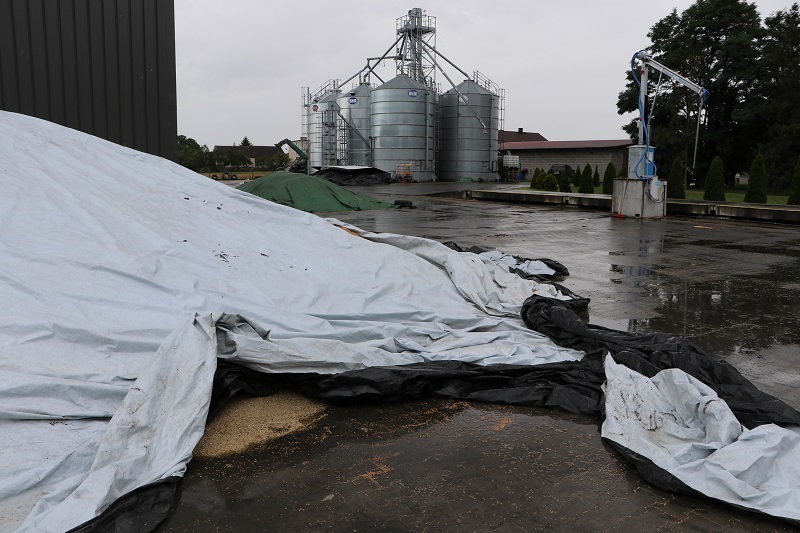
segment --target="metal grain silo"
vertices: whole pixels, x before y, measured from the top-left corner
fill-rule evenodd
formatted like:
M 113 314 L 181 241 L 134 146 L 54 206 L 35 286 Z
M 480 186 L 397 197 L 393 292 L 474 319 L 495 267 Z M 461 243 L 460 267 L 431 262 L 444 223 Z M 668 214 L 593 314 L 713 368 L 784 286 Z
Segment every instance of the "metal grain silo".
M 373 90 L 371 94 L 371 133 L 373 145 L 373 166 L 393 174 L 398 165 L 404 166 L 410 163 L 413 181 L 435 181 L 435 145 L 434 116 L 436 95 L 433 90 L 405 75 L 400 75 Z
M 307 110 L 308 117 L 309 167 L 322 167 L 338 164 L 337 147 L 338 106 L 336 101 L 340 93 L 340 90 L 330 90 L 310 100 Z
M 467 80 L 439 97 L 439 125 L 440 145 L 437 157 L 439 179 L 446 181 L 457 181 L 461 179 L 471 179 L 477 181 L 494 181 L 497 177 L 497 157 L 500 110 L 500 97 L 471 80 Z
M 340 130 L 341 143 L 345 148 L 342 162 L 348 165 L 367 166 L 372 166 L 370 141 L 371 129 L 371 94 L 373 89 L 369 83 L 364 82 L 349 91 L 345 91 L 337 100 L 342 119 L 343 126 Z

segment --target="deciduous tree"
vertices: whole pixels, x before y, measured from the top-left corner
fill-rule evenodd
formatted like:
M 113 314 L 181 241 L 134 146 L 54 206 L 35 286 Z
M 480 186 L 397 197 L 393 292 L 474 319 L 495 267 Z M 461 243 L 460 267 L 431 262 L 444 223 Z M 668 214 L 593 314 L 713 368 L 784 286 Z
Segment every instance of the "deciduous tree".
M 194 171 L 199 171 L 205 167 L 207 162 L 207 158 L 208 148 L 204 146 L 201 147 L 195 139 L 182 135 L 178 135 L 177 139 L 178 147 L 178 163 L 181 165 Z
M 755 4 L 742 0 L 698 0 L 680 14 L 675 9 L 652 27 L 648 35 L 652 43 L 649 51 L 656 60 L 708 90 L 711 96 L 705 107 L 697 160 L 699 169 L 705 169 L 711 154 L 719 154 L 726 162 L 726 180 L 732 184 L 734 173 L 745 170 L 750 158 L 753 136 L 753 118 L 745 109 L 759 76 L 759 44 L 763 31 Z M 657 71 L 650 78 L 648 103 L 652 103 L 657 87 L 659 92 L 652 118 L 650 144 L 657 147 L 656 162 L 669 161 L 679 156 L 689 161 L 693 153 L 699 97 L 694 92 L 670 80 L 662 79 L 659 86 Z M 627 89 L 619 95 L 618 109 L 621 114 L 636 110 L 639 90 L 629 73 Z M 638 128 L 635 121 L 624 128 L 633 138 Z M 659 166 L 663 176 L 667 171 L 663 163 Z
M 765 34 L 762 40 L 762 54 L 758 65 L 761 71 L 753 98 L 750 113 L 754 125 L 753 138 L 759 140 L 758 147 L 765 160 L 767 171 L 767 189 L 774 193 L 784 193 L 790 185 L 796 155 L 800 152 L 800 6 L 795 2 L 791 7 L 775 13 L 765 19 Z
M 251 164 L 250 158 L 243 152 L 239 150 L 232 150 L 226 154 L 225 159 L 225 163 L 227 166 L 234 167 L 238 170 L 242 166 L 246 166 Z

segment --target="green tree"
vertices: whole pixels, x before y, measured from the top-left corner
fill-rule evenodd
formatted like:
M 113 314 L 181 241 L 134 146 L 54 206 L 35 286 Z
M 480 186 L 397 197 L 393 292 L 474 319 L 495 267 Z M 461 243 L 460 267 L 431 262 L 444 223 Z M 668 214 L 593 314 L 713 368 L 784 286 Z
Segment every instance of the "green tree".
M 251 164 L 250 158 L 243 152 L 239 150 L 230 150 L 225 156 L 225 165 L 227 166 L 236 168 L 238 171 L 242 166 L 246 166 Z
M 215 151 L 209 151 L 207 147 L 204 146 L 205 152 L 205 168 L 210 171 L 219 171 L 224 164 L 224 160 L 223 156 L 219 153 Z
M 267 170 L 271 170 L 275 171 L 285 169 L 290 163 L 290 159 L 288 155 L 282 152 L 274 154 L 268 158 L 266 165 Z
M 532 176 L 530 188 L 535 189 L 543 189 L 543 183 L 545 174 L 543 170 L 537 169 L 538 171 Z
M 569 177 L 566 172 L 562 172 L 558 174 L 557 179 L 559 190 L 561 192 L 568 193 L 572 192 L 570 184 Z
M 787 203 L 790 205 L 800 205 L 800 158 L 798 158 L 797 162 L 794 169 L 788 201 Z
M 753 162 L 750 169 L 747 189 L 744 198 L 744 202 L 753 203 L 767 203 L 767 176 L 764 158 L 760 153 Z
M 684 185 L 684 165 L 683 161 L 680 157 L 676 157 L 673 161 L 669 175 L 667 185 L 667 194 L 668 198 L 681 199 L 685 199 L 686 195 Z
M 240 144 L 240 146 L 252 146 L 252 144 L 246 135 L 242 140 Z
M 746 170 L 753 140 L 754 122 L 752 114 L 747 112 L 746 104 L 759 78 L 760 41 L 763 31 L 756 5 L 743 0 L 698 0 L 680 14 L 675 9 L 652 27 L 648 35 L 652 43 L 648 50 L 655 59 L 708 90 L 711 96 L 705 107 L 697 158 L 699 170 L 704 169 L 712 154 L 719 154 L 726 162 L 726 180 L 732 184 L 735 173 Z M 656 161 L 669 161 L 680 155 L 687 162 L 693 155 L 699 97 L 687 88 L 668 79 L 657 84 L 657 72 L 649 85 L 648 103 L 652 103 L 657 87 L 658 96 L 650 124 L 650 144 L 658 147 Z M 620 114 L 637 110 L 639 90 L 629 72 L 627 89 L 620 94 L 617 105 Z M 624 128 L 633 138 L 638 129 L 638 123 L 633 121 Z M 667 165 L 661 164 L 661 172 L 666 175 Z
M 546 191 L 558 191 L 559 187 L 556 176 L 551 173 L 547 173 L 544 178 L 542 184 L 542 189 Z
M 758 148 L 764 157 L 767 169 L 767 189 L 774 193 L 783 193 L 789 188 L 796 154 L 800 153 L 800 79 L 800 6 L 795 2 L 791 7 L 775 13 L 765 19 L 765 34 L 762 40 L 762 55 L 758 64 L 762 72 L 754 96 L 751 100 L 752 105 L 748 107 L 749 116 L 754 123 L 753 140 L 759 141 Z
M 597 165 L 596 164 L 592 178 L 592 183 L 593 187 L 598 187 L 600 184 L 600 176 Z
M 206 166 L 206 154 L 208 150 L 206 146 L 201 147 L 196 140 L 179 134 L 177 138 L 178 148 L 178 163 L 183 166 L 197 172 Z
M 591 166 L 587 163 L 584 168 L 580 176 L 578 193 L 586 193 L 590 194 L 594 192 L 592 184 L 592 171 Z
M 617 171 L 613 163 L 610 162 L 607 166 L 603 176 L 603 194 L 613 194 L 614 182 L 615 177 L 616 179 Z
M 705 186 L 703 199 L 710 201 L 725 201 L 725 193 L 724 172 L 722 160 L 719 156 L 715 156 L 711 163 L 705 182 Z

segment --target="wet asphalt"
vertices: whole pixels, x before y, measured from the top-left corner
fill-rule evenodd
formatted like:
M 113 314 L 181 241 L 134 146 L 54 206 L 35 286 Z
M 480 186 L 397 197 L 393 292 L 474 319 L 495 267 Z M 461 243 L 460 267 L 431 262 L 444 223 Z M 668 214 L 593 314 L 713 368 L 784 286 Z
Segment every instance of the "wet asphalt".
M 629 464 L 599 438 L 599 419 L 545 409 L 501 406 L 432 399 L 388 405 L 331 406 L 304 430 L 234 457 L 191 461 L 172 513 L 158 531 L 398 531 L 727 531 L 799 531 L 799 527 L 699 498 L 668 493 L 646 484 Z M 580 295 L 590 297 L 590 322 L 612 328 L 638 332 L 661 331 L 687 336 L 712 356 L 727 360 L 763 390 L 800 409 L 800 227 L 709 218 L 615 219 L 609 213 L 561 206 L 501 203 L 446 197 L 464 188 L 513 187 L 509 184 L 396 184 L 352 189 L 385 200 L 411 200 L 416 208 L 325 214 L 372 231 L 405 234 L 492 248 L 531 258 L 545 257 L 561 261 L 571 272 L 562 283 Z

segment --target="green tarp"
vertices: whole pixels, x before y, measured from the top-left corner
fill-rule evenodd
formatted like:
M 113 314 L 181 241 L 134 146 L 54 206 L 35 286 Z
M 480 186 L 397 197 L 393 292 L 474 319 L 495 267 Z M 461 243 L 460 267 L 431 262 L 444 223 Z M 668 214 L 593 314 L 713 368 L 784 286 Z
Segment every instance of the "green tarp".
M 365 195 L 353 192 L 320 178 L 303 174 L 281 171 L 241 184 L 238 189 L 271 201 L 292 207 L 307 212 L 330 212 L 354 210 L 387 209 L 393 207 L 391 203 L 380 201 Z

